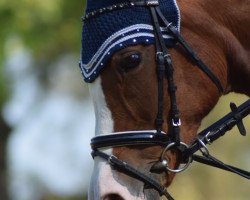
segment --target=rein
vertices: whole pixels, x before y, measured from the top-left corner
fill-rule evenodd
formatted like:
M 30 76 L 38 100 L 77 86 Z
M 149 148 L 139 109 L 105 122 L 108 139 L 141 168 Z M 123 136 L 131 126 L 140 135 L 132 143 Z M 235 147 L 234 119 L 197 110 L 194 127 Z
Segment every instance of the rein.
M 182 157 L 182 163 L 186 165 L 181 170 L 168 170 L 167 162 L 156 169 L 161 172 L 167 169 L 167 171 L 180 172 L 187 168 L 192 161 L 200 162 L 207 165 L 225 170 L 239 175 L 247 179 L 250 179 L 250 172 L 228 165 L 210 155 L 209 151 L 206 145 L 211 144 L 218 139 L 223 136 L 235 126 L 238 126 L 240 131 L 244 130 L 242 120 L 250 114 L 250 99 L 240 106 L 198 134 L 198 135 L 192 144 L 188 146 L 182 145 L 177 148 L 180 150 Z M 164 153 L 169 149 L 169 145 L 173 144 L 169 135 L 163 132 L 159 133 L 155 130 L 150 131 L 134 131 L 120 132 L 108 135 L 95 136 L 91 141 L 92 153 L 92 158 L 98 156 L 108 161 L 108 162 L 114 169 L 119 170 L 145 183 L 148 188 L 152 188 L 159 192 L 160 195 L 166 196 L 170 200 L 174 200 L 164 187 L 151 178 L 145 175 L 125 162 L 119 159 L 113 155 L 109 155 L 99 150 L 103 148 L 136 145 L 159 145 L 165 147 Z M 201 152 L 203 156 L 196 155 L 197 150 Z M 160 163 L 165 162 L 161 158 Z M 150 172 L 155 172 L 152 168 Z
M 244 103 L 238 108 L 232 102 L 231 104 L 232 112 L 231 112 L 198 134 L 196 139 L 189 147 L 182 151 L 183 159 L 192 156 L 193 160 L 201 163 L 215 167 L 235 173 L 245 178 L 250 179 L 250 172 L 225 164 L 214 157 L 210 155 L 210 154 L 206 145 L 211 144 L 218 139 L 223 136 L 235 126 L 237 126 L 241 134 L 241 135 L 245 136 L 245 129 L 242 120 L 250 114 L 250 99 Z M 202 152 L 202 156 L 196 155 L 194 154 L 198 151 Z
M 221 94 L 223 91 L 223 87 L 216 75 L 206 65 L 197 55 L 184 39 L 173 25 L 166 20 L 160 9 L 158 0 L 135 0 L 115 5 L 95 11 L 86 14 L 82 21 L 90 20 L 104 13 L 126 8 L 126 9 L 138 6 L 148 8 L 152 18 L 152 22 L 154 29 L 156 52 L 156 56 L 158 84 L 158 110 L 155 125 L 156 130 L 147 130 L 118 132 L 107 135 L 96 136 L 91 140 L 92 154 L 93 158 L 97 156 L 102 158 L 108 162 L 114 169 L 122 172 L 145 183 L 145 189 L 152 188 L 159 192 L 160 195 L 164 195 L 169 200 L 173 199 L 164 187 L 154 180 L 113 155 L 108 155 L 99 149 L 105 148 L 134 145 L 159 145 L 164 148 L 160 160 L 155 163 L 149 172 L 156 173 L 160 173 L 166 171 L 177 173 L 186 169 L 192 161 L 195 161 L 235 173 L 249 179 L 250 173 L 223 163 L 210 155 L 206 145 L 210 144 L 222 136 L 233 127 L 237 125 L 242 135 L 246 135 L 242 119 L 246 117 L 250 112 L 250 99 L 238 108 L 235 104 L 231 104 L 232 111 L 227 115 L 200 133 L 190 146 L 180 141 L 180 132 L 181 120 L 179 115 L 179 111 L 176 100 L 176 88 L 173 76 L 174 70 L 171 57 L 164 42 L 160 26 L 160 22 L 164 24 L 170 34 L 183 48 L 189 57 L 210 79 L 215 85 Z M 170 98 L 170 107 L 169 134 L 162 131 L 164 107 L 164 77 L 168 82 L 168 91 Z M 174 148 L 180 152 L 181 158 L 181 162 L 184 166 L 177 169 L 171 169 L 168 165 L 168 161 L 164 159 L 164 154 L 168 151 Z M 196 155 L 196 151 L 202 151 L 202 156 Z

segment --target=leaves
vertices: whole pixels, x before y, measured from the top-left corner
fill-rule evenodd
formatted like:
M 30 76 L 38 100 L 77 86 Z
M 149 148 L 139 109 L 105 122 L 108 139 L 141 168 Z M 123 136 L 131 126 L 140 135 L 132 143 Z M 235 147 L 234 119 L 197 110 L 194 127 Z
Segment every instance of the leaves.
M 83 13 L 85 1 L 81 1 L 45 0 L 41 1 L 37 0 L 22 0 L 16 1 L 0 0 L 0 36 L 1 40 L 0 45 L 0 105 L 2 104 L 7 94 L 6 78 L 4 75 L 3 66 L 6 60 L 7 52 L 15 49 L 15 46 L 10 45 L 8 41 L 15 37 L 19 37 L 27 49 L 31 50 L 32 55 L 34 58 L 35 67 L 41 67 L 41 63 L 49 65 L 54 60 L 62 54 L 67 52 L 79 55 L 80 47 L 82 22 L 80 18 Z

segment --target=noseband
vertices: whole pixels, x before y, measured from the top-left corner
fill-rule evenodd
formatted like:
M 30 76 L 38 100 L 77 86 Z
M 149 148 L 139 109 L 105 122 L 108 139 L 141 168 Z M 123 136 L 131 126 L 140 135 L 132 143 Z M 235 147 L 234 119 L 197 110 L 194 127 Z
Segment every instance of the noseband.
M 152 167 L 151 172 L 156 173 L 167 171 L 177 173 L 186 169 L 193 160 L 199 162 L 235 173 L 249 179 L 250 173 L 223 163 L 210 155 L 206 145 L 211 143 L 222 136 L 233 127 L 237 125 L 242 135 L 245 135 L 245 128 L 241 120 L 250 113 L 250 99 L 238 108 L 235 104 L 231 104 L 232 111 L 224 117 L 200 133 L 190 146 L 180 141 L 180 132 L 181 120 L 179 114 L 179 110 L 176 101 L 176 88 L 173 76 L 174 70 L 170 55 L 164 41 L 160 26 L 160 22 L 164 24 L 170 34 L 183 48 L 191 60 L 206 74 L 219 90 L 219 92 L 223 92 L 223 88 L 219 80 L 214 74 L 197 55 L 187 43 L 174 26 L 166 20 L 160 9 L 158 0 L 135 0 L 115 5 L 85 14 L 83 21 L 92 19 L 106 12 L 111 12 L 115 10 L 140 6 L 147 7 L 150 11 L 152 22 L 154 29 L 156 52 L 157 71 L 158 83 L 158 110 L 155 125 L 156 130 L 151 130 L 129 131 L 116 133 L 94 137 L 91 141 L 91 146 L 93 150 L 92 154 L 93 158 L 97 156 L 101 157 L 106 160 L 115 169 L 144 182 L 147 188 L 152 188 L 159 192 L 160 195 L 164 195 L 169 199 L 173 199 L 164 187 L 150 177 L 145 175 L 125 162 L 112 155 L 108 155 L 99 149 L 110 147 L 116 147 L 134 145 L 158 145 L 163 147 L 163 151 L 160 160 Z M 165 77 L 168 82 L 168 90 L 170 98 L 170 110 L 169 131 L 168 135 L 162 131 L 163 122 L 164 82 Z M 181 156 L 181 163 L 185 166 L 175 169 L 170 168 L 166 159 L 165 161 L 164 154 L 171 149 L 175 149 L 179 151 Z M 196 151 L 201 151 L 202 156 L 195 155 Z

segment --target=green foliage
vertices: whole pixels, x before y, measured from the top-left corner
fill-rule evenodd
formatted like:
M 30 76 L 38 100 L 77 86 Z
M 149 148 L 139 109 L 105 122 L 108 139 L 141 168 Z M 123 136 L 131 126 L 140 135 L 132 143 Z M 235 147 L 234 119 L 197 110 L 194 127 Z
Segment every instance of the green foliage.
M 84 1 L 71 1 L 55 0 L 51 1 L 47 0 L 40 1 L 32 0 L 8 1 L 7 0 L 0 4 L 0 17 L 1 27 L 0 34 L 1 38 L 7 39 L 12 36 L 17 34 L 21 37 L 26 45 L 33 50 L 34 56 L 39 57 L 45 57 L 52 58 L 60 53 L 64 51 L 68 51 L 79 52 L 80 43 L 81 23 L 80 18 L 83 12 L 84 6 Z M 2 46 L 4 43 L 1 44 L 1 48 Z
M 0 47 L 0 106 L 7 93 L 3 68 L 3 65 L 6 59 L 6 49 L 11 50 L 15 47 L 9 46 L 8 41 L 14 37 L 19 37 L 27 48 L 31 51 L 36 63 L 36 67 L 40 67 L 39 63 L 48 64 L 61 54 L 67 52 L 74 53 L 78 55 L 80 50 L 81 27 L 82 23 L 80 18 L 83 13 L 85 1 L 81 1 L 45 0 L 40 1 L 38 0 L 24 0 L 14 1 L 0 0 L 0 39 L 1 37 Z

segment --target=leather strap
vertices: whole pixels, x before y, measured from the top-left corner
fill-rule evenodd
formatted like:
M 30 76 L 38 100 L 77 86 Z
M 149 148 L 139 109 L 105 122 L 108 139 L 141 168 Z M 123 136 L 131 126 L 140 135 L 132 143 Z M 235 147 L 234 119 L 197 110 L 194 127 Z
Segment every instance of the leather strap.
M 164 83 L 163 79 L 165 71 L 165 73 L 168 83 L 168 87 L 170 99 L 170 123 L 169 121 L 171 131 L 170 131 L 172 139 L 172 141 L 176 143 L 177 146 L 181 145 L 180 144 L 180 123 L 179 110 L 177 106 L 176 95 L 176 87 L 174 81 L 173 74 L 174 70 L 171 57 L 168 51 L 164 41 L 156 11 L 157 8 L 158 10 L 158 6 L 149 6 L 153 22 L 154 29 L 155 33 L 156 47 L 156 52 L 158 73 L 158 112 L 156 122 L 162 122 L 157 124 L 157 131 L 161 131 L 163 121 L 163 95 L 164 91 L 163 89 Z
M 186 158 L 192 155 L 203 147 L 201 145 L 199 141 L 199 140 L 203 142 L 205 145 L 209 143 L 210 144 L 219 138 L 223 136 L 226 132 L 230 130 L 236 125 L 244 118 L 250 114 L 250 100 L 248 100 L 240 106 L 235 110 L 229 113 L 225 116 L 204 130 L 200 133 L 198 135 L 197 139 L 191 144 L 189 148 L 185 149 L 182 153 L 184 158 Z M 236 113 L 237 114 L 237 118 L 235 118 Z
M 109 155 L 105 153 L 98 150 L 94 150 L 92 153 L 92 155 L 93 157 L 98 156 L 108 161 L 111 166 L 115 168 L 115 169 L 123 172 L 130 176 L 139 180 L 146 184 L 146 188 L 150 188 L 154 189 L 159 192 L 159 193 L 162 197 L 163 194 L 168 200 L 174 200 L 172 196 L 167 192 L 166 188 L 159 184 L 153 179 L 148 176 L 145 175 L 128 164 L 126 162 L 119 159 L 113 155 Z
M 158 15 L 169 31 L 178 42 L 180 43 L 187 53 L 189 57 L 193 59 L 193 60 L 200 69 L 209 77 L 216 86 L 218 88 L 219 92 L 223 93 L 224 90 L 222 85 L 220 81 L 209 68 L 198 56 L 195 52 L 189 45 L 185 40 L 174 26 L 170 23 L 169 23 L 160 10 L 160 8 L 158 7 L 156 7 L 156 11 Z
M 226 164 L 221 161 L 210 155 L 206 156 L 193 155 L 193 160 L 200 163 L 208 165 L 214 167 L 218 168 L 234 173 L 247 179 L 250 179 L 250 172 L 246 171 L 230 165 Z
M 94 149 L 125 146 L 134 145 L 153 145 L 168 146 L 171 142 L 172 144 L 171 138 L 169 138 L 169 134 L 168 134 L 164 132 L 159 133 L 155 130 L 153 131 L 149 131 L 144 130 L 140 131 L 130 131 L 114 133 L 106 135 L 100 135 L 95 137 L 91 139 L 91 148 Z
M 188 157 L 192 156 L 193 160 L 204 164 L 219 168 L 225 170 L 226 170 L 239 175 L 245 178 L 250 179 L 250 172 L 246 171 L 230 165 L 226 164 L 221 161 L 210 155 L 205 145 L 209 143 L 210 144 L 222 136 L 228 131 L 232 129 L 235 125 L 238 125 L 240 121 L 241 122 L 243 126 L 242 119 L 244 118 L 250 114 L 250 100 L 245 101 L 241 106 L 237 107 L 234 104 L 234 108 L 232 111 L 212 125 L 203 131 L 199 134 L 198 135 L 198 139 L 193 142 L 189 147 L 183 150 L 180 151 L 182 151 L 183 161 L 187 160 Z M 199 150 L 202 152 L 203 156 L 195 155 L 195 153 Z M 232 108 L 232 104 L 231 102 L 231 106 Z
M 237 107 L 236 104 L 235 104 L 231 102 L 230 105 L 230 107 L 232 111 L 234 119 L 237 120 L 237 124 L 236 124 L 240 133 L 242 136 L 246 136 L 246 130 L 243 123 L 241 113 L 240 115 L 237 111 Z

